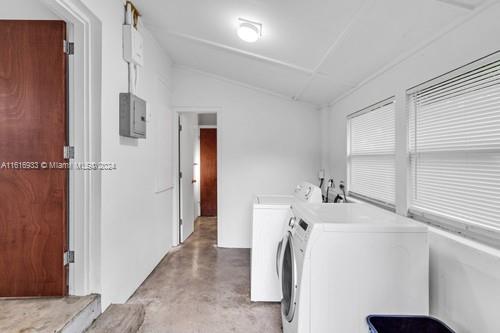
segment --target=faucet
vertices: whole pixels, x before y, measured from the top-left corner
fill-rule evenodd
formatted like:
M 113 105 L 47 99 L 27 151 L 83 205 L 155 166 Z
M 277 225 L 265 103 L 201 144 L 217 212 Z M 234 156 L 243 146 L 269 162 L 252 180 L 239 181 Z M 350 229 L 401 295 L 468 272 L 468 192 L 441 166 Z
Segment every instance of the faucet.
M 340 181 L 339 188 L 342 191 L 343 195 L 343 200 L 346 204 L 347 202 L 347 198 L 345 190 L 345 186 L 344 181 Z
M 329 179 L 327 184 L 326 193 L 326 197 L 324 197 L 324 202 L 327 203 L 329 202 L 329 193 L 331 188 L 335 188 L 334 180 L 333 179 Z

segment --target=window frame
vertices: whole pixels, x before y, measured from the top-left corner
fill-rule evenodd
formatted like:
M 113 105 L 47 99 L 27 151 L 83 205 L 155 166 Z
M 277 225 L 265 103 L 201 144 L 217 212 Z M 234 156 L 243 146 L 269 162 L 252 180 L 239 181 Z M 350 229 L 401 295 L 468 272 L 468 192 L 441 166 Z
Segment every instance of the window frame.
M 443 217 L 423 210 L 412 209 L 412 192 L 414 189 L 412 180 L 413 174 L 411 167 L 411 160 L 412 156 L 410 135 L 411 131 L 411 102 L 414 95 L 418 92 L 453 79 L 461 75 L 492 63 L 500 61 L 500 51 L 496 52 L 468 63 L 434 78 L 412 87 L 406 90 L 406 97 L 407 103 L 406 107 L 407 125 L 407 130 L 405 134 L 408 140 L 406 147 L 407 162 L 406 166 L 407 172 L 407 190 L 406 197 L 408 204 L 406 211 L 407 216 L 416 220 L 427 224 L 480 242 L 484 244 L 500 248 L 500 228 L 478 225 L 464 222 L 457 219 Z
M 396 201 L 392 203 L 377 199 L 361 194 L 351 191 L 351 177 L 352 179 L 351 170 L 351 121 L 352 119 L 391 104 L 394 104 L 394 111 L 396 115 L 396 99 L 394 95 L 350 114 L 346 118 L 347 122 L 346 123 L 347 152 L 346 157 L 347 176 L 346 187 L 347 196 L 372 204 L 384 209 L 394 212 L 396 211 Z M 395 172 L 394 173 L 395 187 L 394 191 L 396 191 L 396 152 L 395 150 L 394 155 Z M 394 127 L 397 127 L 396 122 Z

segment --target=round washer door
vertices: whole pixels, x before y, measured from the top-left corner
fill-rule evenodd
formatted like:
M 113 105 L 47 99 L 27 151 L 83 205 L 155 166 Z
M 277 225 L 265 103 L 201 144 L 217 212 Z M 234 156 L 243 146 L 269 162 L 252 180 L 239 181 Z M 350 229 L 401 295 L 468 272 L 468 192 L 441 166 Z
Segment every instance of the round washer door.
M 282 240 L 278 243 L 276 257 L 276 271 L 279 279 L 281 280 L 281 273 L 282 265 L 283 253 L 288 239 L 288 235 L 292 229 L 295 221 L 297 219 L 293 216 L 291 216 L 286 227 Z
M 282 313 L 286 320 L 290 322 L 292 321 L 294 315 L 296 304 L 297 273 L 297 265 L 295 257 L 292 234 L 289 231 L 286 243 L 284 244 L 281 275 L 282 296 L 283 294 L 281 305 Z

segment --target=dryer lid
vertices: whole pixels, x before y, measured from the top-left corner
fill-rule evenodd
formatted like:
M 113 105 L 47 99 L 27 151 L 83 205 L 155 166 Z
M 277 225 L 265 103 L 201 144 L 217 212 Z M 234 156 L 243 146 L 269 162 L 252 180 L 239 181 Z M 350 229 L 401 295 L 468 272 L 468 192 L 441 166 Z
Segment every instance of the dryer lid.
M 260 205 L 291 205 L 294 199 L 294 197 L 290 195 L 260 195 L 256 196 L 256 203 Z

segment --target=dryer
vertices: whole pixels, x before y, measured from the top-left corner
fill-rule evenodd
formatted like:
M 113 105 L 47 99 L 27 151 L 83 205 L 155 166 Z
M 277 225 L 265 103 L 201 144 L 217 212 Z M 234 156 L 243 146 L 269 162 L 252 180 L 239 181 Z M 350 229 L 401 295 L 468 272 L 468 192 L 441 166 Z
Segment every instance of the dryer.
M 281 261 L 281 281 L 283 297 L 281 306 L 284 333 L 365 333 L 369 331 L 365 318 L 371 314 L 414 314 L 427 315 L 429 303 L 428 294 L 429 247 L 426 227 L 409 219 L 366 204 L 293 204 L 292 211 L 296 220 L 288 231 Z
M 286 223 L 291 215 L 291 203 L 298 202 L 321 203 L 322 200 L 321 191 L 317 186 L 307 182 L 303 182 L 296 187 L 292 195 L 257 195 L 254 200 L 253 208 L 252 227 L 251 270 L 251 301 L 260 301 L 277 302 L 281 301 L 281 292 L 280 283 L 276 273 L 276 258 L 277 248 L 281 239 Z

